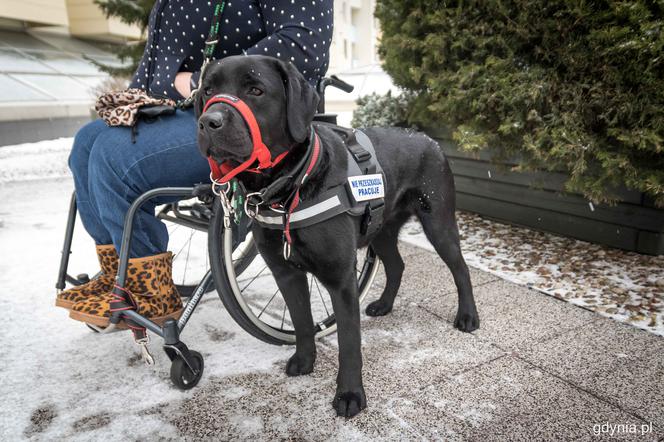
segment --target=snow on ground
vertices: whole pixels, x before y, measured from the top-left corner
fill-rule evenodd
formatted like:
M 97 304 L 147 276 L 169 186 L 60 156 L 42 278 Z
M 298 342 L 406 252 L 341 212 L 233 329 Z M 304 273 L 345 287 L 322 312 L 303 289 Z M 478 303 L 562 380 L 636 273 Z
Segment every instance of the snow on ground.
M 67 161 L 74 138 L 60 138 L 52 140 L 9 146 L 0 146 L 0 184 L 7 183 L 17 180 L 27 180 L 57 178 L 69 176 Z
M 547 294 L 620 321 L 628 323 L 664 337 L 664 256 L 650 256 L 619 250 L 529 229 L 503 224 L 466 212 L 457 212 L 463 254 L 468 265 L 478 268 L 515 283 L 528 286 Z M 400 239 L 430 250 L 434 250 L 423 233 L 419 223 L 411 222 L 404 227 Z

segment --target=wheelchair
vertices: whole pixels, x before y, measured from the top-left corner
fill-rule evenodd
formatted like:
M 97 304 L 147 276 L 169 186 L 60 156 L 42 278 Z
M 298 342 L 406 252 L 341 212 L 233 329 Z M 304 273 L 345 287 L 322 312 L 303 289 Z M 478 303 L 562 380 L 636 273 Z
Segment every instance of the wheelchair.
M 161 326 L 131 310 L 116 312 L 111 316 L 111 325 L 104 329 L 87 324 L 93 331 L 104 334 L 119 330 L 117 326 L 121 320 L 128 321 L 163 338 L 163 348 L 171 362 L 170 379 L 176 387 L 183 390 L 191 389 L 201 380 L 205 364 L 201 354 L 188 348 L 180 339 L 181 334 L 204 295 L 216 291 L 226 309 L 235 322 L 248 333 L 264 342 L 277 345 L 295 345 L 295 332 L 284 300 L 268 267 L 262 259 L 251 234 L 251 219 L 245 214 L 236 219 L 229 214 L 229 195 L 212 184 L 200 184 L 193 187 L 169 187 L 152 189 L 138 197 L 129 208 L 125 218 L 116 285 L 124 288 L 135 216 L 144 204 L 156 198 L 169 198 L 175 201 L 158 207 L 157 216 L 168 225 L 171 236 L 178 230 L 185 241 L 176 248 L 169 246 L 174 252 L 174 267 L 179 266 L 182 279 L 174 281 L 184 302 L 183 312 L 177 321 L 169 319 Z M 313 275 L 308 275 L 312 312 L 317 339 L 336 332 L 336 322 L 329 294 Z M 75 286 L 88 282 L 91 278 L 86 274 L 71 276 L 68 269 L 77 212 L 75 195 L 72 195 L 56 285 L 57 290 L 64 290 L 68 284 Z M 356 270 L 361 304 L 369 291 L 379 268 L 379 261 L 371 246 L 358 250 Z M 324 95 L 326 87 L 333 86 L 350 93 L 354 87 L 333 76 L 322 78 L 317 87 L 321 99 L 315 121 L 336 124 L 336 115 L 325 113 Z M 207 234 L 207 253 L 204 263 L 197 262 L 202 274 L 189 278 L 186 271 L 193 266 L 192 247 L 195 252 L 206 243 L 194 244 L 195 233 Z M 144 361 L 148 364 L 154 363 L 147 347 L 148 338 L 147 333 L 136 341 L 141 347 Z M 242 191 L 234 188 L 233 193 Z

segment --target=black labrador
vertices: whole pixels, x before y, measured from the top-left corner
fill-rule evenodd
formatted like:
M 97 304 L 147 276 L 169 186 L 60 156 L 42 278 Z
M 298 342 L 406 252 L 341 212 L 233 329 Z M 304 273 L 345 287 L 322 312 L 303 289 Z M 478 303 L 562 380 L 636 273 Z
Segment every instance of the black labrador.
M 399 228 L 413 215 L 418 218 L 429 241 L 452 272 L 458 291 L 458 309 L 454 325 L 461 331 L 470 332 L 479 328 L 479 319 L 475 304 L 468 270 L 461 252 L 455 214 L 455 186 L 448 163 L 436 142 L 422 134 L 395 128 L 371 128 L 364 130 L 372 142 L 386 178 L 384 222 L 380 230 L 369 237 L 360 233 L 360 218 L 342 214 L 320 223 L 292 231 L 292 254 L 287 261 L 283 255 L 283 235 L 281 231 L 253 227 L 253 233 L 260 252 L 271 270 L 284 297 L 293 321 L 296 337 L 296 351 L 286 364 L 286 372 L 290 377 L 313 372 L 316 353 L 314 330 L 306 272 L 312 273 L 329 290 L 338 326 L 339 368 L 333 406 L 339 416 L 351 417 L 367 406 L 363 387 L 358 288 L 356 277 L 356 249 L 370 244 L 384 264 L 387 282 L 381 297 L 366 307 L 367 316 L 380 316 L 391 312 L 405 266 L 397 248 Z M 268 56 L 232 56 L 210 65 L 202 79 L 195 107 L 198 118 L 198 145 L 203 156 L 238 166 L 252 154 L 252 141 L 245 122 L 237 110 L 225 103 L 215 103 L 202 113 L 208 99 L 220 93 L 236 96 L 245 102 L 255 114 L 264 141 L 274 158 L 286 150 L 291 151 L 280 164 L 262 174 L 244 172 L 237 176 L 249 192 L 259 191 L 296 166 L 306 150 L 312 123 L 322 142 L 322 161 L 300 191 L 303 201 L 346 180 L 347 152 L 341 138 L 327 126 L 313 122 L 319 96 L 293 65 Z

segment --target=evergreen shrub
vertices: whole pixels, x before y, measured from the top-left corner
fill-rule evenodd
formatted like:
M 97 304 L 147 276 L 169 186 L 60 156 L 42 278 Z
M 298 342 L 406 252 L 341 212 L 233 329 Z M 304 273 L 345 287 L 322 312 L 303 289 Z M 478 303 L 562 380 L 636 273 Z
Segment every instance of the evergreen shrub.
M 623 185 L 650 195 L 658 206 L 664 206 L 664 1 L 474 0 L 456 1 L 402 0 L 380 0 L 375 11 L 383 29 L 380 50 L 385 69 L 398 85 L 417 94 L 410 115 L 412 121 L 421 126 L 445 125 L 453 130 L 454 137 L 462 149 L 473 151 L 490 148 L 501 156 L 519 158 L 521 169 L 563 170 L 569 174 L 566 190 L 582 193 L 595 202 L 615 201 L 615 189 Z
M 392 95 L 391 91 L 384 95 L 374 93 L 359 97 L 356 102 L 358 106 L 353 113 L 353 118 L 351 122 L 351 127 L 392 126 L 408 126 L 408 114 L 414 95 L 411 93 L 403 93 L 399 95 Z

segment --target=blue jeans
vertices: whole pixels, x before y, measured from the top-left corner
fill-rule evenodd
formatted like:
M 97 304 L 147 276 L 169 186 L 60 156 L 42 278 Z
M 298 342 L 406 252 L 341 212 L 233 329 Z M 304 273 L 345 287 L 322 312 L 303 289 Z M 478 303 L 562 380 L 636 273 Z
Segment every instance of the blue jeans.
M 193 110 L 182 111 L 178 110 L 174 116 L 159 117 L 154 123 L 139 122 L 135 145 L 131 140 L 131 129 L 126 127 L 109 127 L 100 119 L 87 124 L 76 134 L 68 165 L 73 173 L 79 214 L 85 228 L 97 244 L 114 244 L 118 251 L 122 240 L 124 217 L 132 202 L 143 193 L 156 187 L 170 187 L 189 186 L 209 181 L 209 165 L 197 150 L 195 117 Z M 168 246 L 168 234 L 165 224 L 155 217 L 155 205 L 173 201 L 167 199 L 157 200 L 146 203 L 135 219 L 130 258 L 143 257 L 165 252 Z

